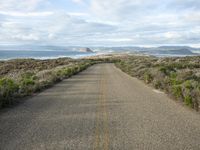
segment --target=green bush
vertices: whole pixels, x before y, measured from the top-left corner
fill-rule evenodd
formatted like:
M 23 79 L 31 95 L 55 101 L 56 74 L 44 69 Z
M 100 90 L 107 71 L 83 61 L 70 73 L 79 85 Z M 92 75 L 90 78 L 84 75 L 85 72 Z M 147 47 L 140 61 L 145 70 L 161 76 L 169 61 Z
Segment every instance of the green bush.
M 190 95 L 188 95 L 184 97 L 184 100 L 185 104 L 191 107 L 192 107 L 193 103 L 192 98 Z
M 183 82 L 175 78 L 170 78 L 170 85 L 174 86 L 172 85 L 178 85 L 182 83 Z
M 166 67 L 160 67 L 159 71 L 160 71 L 166 75 L 168 74 L 168 71 Z
M 71 69 L 69 68 L 65 68 L 64 67 L 63 72 L 64 77 L 70 77 L 71 75 Z
M 13 98 L 15 97 L 17 93 L 19 88 L 18 85 L 19 84 L 16 84 L 13 80 L 6 78 L 2 78 L 4 79 L 0 79 L 0 107 L 10 104 L 13 102 Z
M 73 69 L 69 68 L 66 70 L 69 77 L 72 75 L 72 70 Z
M 184 82 L 184 87 L 187 89 L 192 90 L 193 89 L 192 82 L 189 80 L 188 80 Z
M 160 71 L 166 75 L 169 76 L 171 73 L 176 72 L 175 67 L 172 65 L 166 64 L 168 65 L 162 66 L 160 67 L 159 71 Z
M 22 75 L 21 77 L 25 79 L 36 79 L 37 78 L 35 74 L 36 73 L 31 72 L 27 72 L 23 74 Z
M 62 78 L 64 76 L 63 71 L 64 70 L 59 70 L 57 71 L 56 72 L 56 76 Z
M 170 74 L 170 78 L 176 79 L 175 78 L 177 77 L 177 73 L 175 72 L 171 72 Z
M 74 75 L 81 71 L 80 66 L 74 65 L 76 66 L 71 67 L 72 76 L 73 75 Z
M 80 67 L 80 71 L 84 70 L 90 65 L 86 64 L 82 64 L 78 67 Z
M 21 89 L 19 90 L 21 95 L 29 95 L 33 93 L 34 91 L 35 93 L 36 88 L 35 86 L 37 78 L 34 73 L 32 73 L 28 72 L 28 73 L 23 74 L 21 79 L 19 83 L 19 87 Z
M 183 96 L 182 92 L 182 88 L 181 85 L 173 85 L 172 88 L 172 92 L 174 96 L 178 99 L 182 98 Z

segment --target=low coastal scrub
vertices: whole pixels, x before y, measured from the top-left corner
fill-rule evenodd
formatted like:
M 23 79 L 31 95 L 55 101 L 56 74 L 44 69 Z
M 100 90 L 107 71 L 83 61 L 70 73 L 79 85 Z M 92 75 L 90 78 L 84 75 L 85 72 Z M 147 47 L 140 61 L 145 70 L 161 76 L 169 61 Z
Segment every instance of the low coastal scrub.
M 13 100 L 13 99 L 16 95 L 19 89 L 19 87 L 17 83 L 14 83 L 16 82 L 12 80 L 7 78 L 4 78 L 0 79 L 0 107 L 5 106 L 11 104 L 12 104 Z
M 81 71 L 96 63 L 98 63 L 98 61 L 94 60 L 74 60 L 66 58 L 67 59 L 61 58 L 63 59 L 47 60 L 34 60 L 30 59 L 22 60 L 17 60 L 5 61 L 0 63 L 1 72 L 0 77 L 0 108 L 3 107 L 7 106 L 14 103 L 16 100 L 26 96 L 32 95 L 33 93 L 38 92 L 49 87 L 58 82 L 63 80 L 64 79 L 76 74 Z
M 154 88 L 159 89 L 164 91 L 173 98 L 182 102 L 186 105 L 193 108 L 198 111 L 200 103 L 200 56 L 176 58 L 161 58 L 145 56 L 127 56 L 119 59 L 115 66 L 119 67 L 123 71 L 129 74 L 142 80 L 146 83 L 152 85 Z

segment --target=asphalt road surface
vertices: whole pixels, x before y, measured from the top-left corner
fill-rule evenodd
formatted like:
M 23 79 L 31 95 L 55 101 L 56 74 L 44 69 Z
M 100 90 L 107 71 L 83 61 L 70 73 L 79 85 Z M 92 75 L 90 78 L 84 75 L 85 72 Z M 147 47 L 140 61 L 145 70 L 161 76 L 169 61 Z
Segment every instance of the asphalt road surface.
M 125 74 L 111 64 L 101 64 L 93 66 L 79 74 L 58 84 L 51 88 L 35 96 L 12 108 L 4 109 L 0 114 L 0 150 L 54 150 L 58 149 L 65 150 L 144 150 L 200 150 L 200 114 L 183 106 L 180 104 L 170 99 L 164 94 L 149 87 L 140 81 Z

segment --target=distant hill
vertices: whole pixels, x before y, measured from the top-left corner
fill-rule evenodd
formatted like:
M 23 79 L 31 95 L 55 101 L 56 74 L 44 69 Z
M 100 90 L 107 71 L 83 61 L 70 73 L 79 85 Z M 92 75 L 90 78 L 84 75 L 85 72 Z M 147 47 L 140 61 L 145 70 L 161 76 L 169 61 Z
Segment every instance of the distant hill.
M 188 49 L 191 50 L 189 49 L 194 49 L 194 48 L 187 46 L 161 46 L 156 49 L 167 50 L 177 50 Z
M 124 47 L 98 47 L 97 49 L 100 51 L 116 52 L 124 53 L 128 52 L 131 53 L 131 52 L 136 53 L 140 53 L 149 55 L 160 56 L 187 56 L 200 55 L 200 48 L 195 48 L 187 46 L 169 46 L 151 47 L 141 47 L 131 46 L 128 46 Z
M 42 45 L 7 45 L 9 46 L 0 45 L 0 51 L 3 50 L 7 50 L 5 51 L 11 50 L 15 50 L 34 51 L 56 51 L 54 52 L 63 51 L 70 52 L 70 51 L 82 53 L 86 54 L 93 53 L 140 53 L 149 55 L 162 56 L 160 55 L 167 56 L 187 56 L 200 55 L 200 48 L 195 48 L 187 46 L 169 46 L 151 47 L 147 47 L 131 46 L 105 47 L 101 46 L 97 47 L 94 46 L 89 48 L 88 47 L 74 46 L 70 46 Z
M 174 55 L 178 56 L 189 55 L 195 55 L 195 53 L 191 52 L 193 51 L 188 48 L 184 48 L 186 47 L 182 48 L 178 47 L 179 48 L 165 47 L 159 47 L 154 49 L 149 50 L 151 49 L 147 49 L 144 51 L 141 52 L 144 53 L 152 55 L 171 55 L 169 56 Z
M 78 51 L 83 52 L 88 52 L 93 53 L 93 51 L 89 48 L 80 48 L 80 50 Z
M 189 55 L 193 55 L 194 54 L 191 50 L 187 49 L 183 49 L 175 50 L 177 49 L 173 50 L 165 50 L 159 51 L 159 53 L 166 54 L 180 54 Z

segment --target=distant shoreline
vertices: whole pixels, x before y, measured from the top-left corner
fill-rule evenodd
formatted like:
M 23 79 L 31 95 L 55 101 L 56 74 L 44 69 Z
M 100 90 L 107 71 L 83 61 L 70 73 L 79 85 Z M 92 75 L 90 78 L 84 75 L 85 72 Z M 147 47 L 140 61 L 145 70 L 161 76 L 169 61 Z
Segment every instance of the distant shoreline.
M 111 47 L 96 47 L 64 46 L 54 46 L 48 45 L 46 46 L 28 45 L 20 46 L 0 46 L 0 60 L 22 59 L 28 59 L 26 58 L 43 60 L 48 59 L 55 59 L 60 58 L 69 57 L 74 59 L 87 57 L 90 56 L 94 56 L 104 54 L 135 54 L 152 56 L 161 57 L 178 57 L 195 56 L 199 56 L 200 54 L 200 48 L 196 48 L 187 46 L 171 46 L 149 47 L 141 47 L 133 46 Z
M 80 59 L 85 58 L 95 57 L 99 57 L 109 55 L 137 55 L 146 56 L 162 58 L 179 57 L 187 57 L 200 56 L 200 54 L 194 55 L 196 54 L 192 55 L 178 55 L 162 54 L 154 55 L 142 53 L 127 53 L 129 54 L 125 53 L 99 53 L 101 54 L 95 53 L 91 53 L 93 54 L 76 55 L 70 56 L 71 55 L 67 56 L 68 55 L 63 56 L 47 57 L 20 57 L 4 58 L 0 58 L 0 61 L 7 61 L 19 59 L 27 59 L 44 60 L 52 60 L 62 58 Z
M 3 61 L 15 59 L 36 59 L 40 60 L 51 59 L 66 58 L 74 58 L 72 59 L 82 58 L 84 57 L 97 55 L 97 53 L 81 52 L 70 52 L 60 51 L 62 52 L 61 54 L 59 50 L 58 52 L 54 51 L 14 51 L 9 51 L 3 50 L 5 51 L 0 50 L 0 60 Z M 31 55 L 32 53 L 32 57 Z

